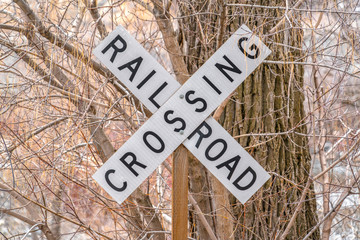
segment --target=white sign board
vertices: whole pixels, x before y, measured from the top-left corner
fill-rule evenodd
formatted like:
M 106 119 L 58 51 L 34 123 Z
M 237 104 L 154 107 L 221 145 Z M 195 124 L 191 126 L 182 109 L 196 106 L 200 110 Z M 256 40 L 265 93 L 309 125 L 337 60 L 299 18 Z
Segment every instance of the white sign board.
M 228 95 L 232 93 L 239 84 L 270 54 L 270 50 L 245 26 L 241 27 L 180 89 L 176 91 L 180 86 L 174 78 L 143 49 L 141 45 L 128 34 L 126 30 L 120 26 L 98 45 L 94 53 L 146 106 L 155 114 L 98 170 L 93 177 L 110 195 L 120 203 L 124 201 L 182 142 L 242 203 L 246 202 L 270 176 L 214 119 L 210 118 L 203 122 Z

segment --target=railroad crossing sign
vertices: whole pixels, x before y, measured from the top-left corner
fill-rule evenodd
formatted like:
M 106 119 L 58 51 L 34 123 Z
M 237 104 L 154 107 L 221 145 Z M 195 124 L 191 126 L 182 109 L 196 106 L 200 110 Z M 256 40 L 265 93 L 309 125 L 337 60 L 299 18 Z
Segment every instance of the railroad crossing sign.
M 153 114 L 133 136 L 92 176 L 118 203 L 122 203 L 180 144 L 184 144 L 189 151 L 207 168 L 243 204 L 267 181 L 270 176 L 238 143 L 216 120 L 209 116 L 245 79 L 271 52 L 246 26 L 242 25 L 188 81 L 182 86 L 120 25 L 104 39 L 94 50 L 95 55 Z

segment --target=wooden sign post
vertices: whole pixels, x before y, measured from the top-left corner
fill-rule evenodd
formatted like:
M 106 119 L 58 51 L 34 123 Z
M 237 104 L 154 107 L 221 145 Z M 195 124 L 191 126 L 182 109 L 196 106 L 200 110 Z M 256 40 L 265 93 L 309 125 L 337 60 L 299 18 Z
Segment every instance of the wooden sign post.
M 173 155 L 172 176 L 172 239 L 176 240 L 187 239 L 188 231 L 187 232 L 188 224 L 188 162 L 187 149 L 181 144 L 175 151 Z
M 154 114 L 143 125 L 92 177 L 120 204 L 177 148 L 182 144 L 216 177 L 240 202 L 245 203 L 267 180 L 270 176 L 214 119 L 209 116 L 271 52 L 244 24 L 226 41 L 204 65 L 182 86 L 156 61 L 150 55 L 125 29 L 119 26 L 95 48 L 94 53 L 102 63 L 106 65 L 119 80 Z M 179 178 L 181 182 L 177 182 L 175 173 L 174 191 L 185 197 L 187 193 L 187 175 Z M 175 169 L 187 168 L 187 163 L 174 164 Z M 178 206 L 173 206 L 173 214 L 178 210 L 187 212 L 187 208 L 174 210 Z M 173 225 L 173 231 L 187 232 L 185 228 L 178 230 Z M 188 201 L 180 198 L 172 200 L 181 202 Z

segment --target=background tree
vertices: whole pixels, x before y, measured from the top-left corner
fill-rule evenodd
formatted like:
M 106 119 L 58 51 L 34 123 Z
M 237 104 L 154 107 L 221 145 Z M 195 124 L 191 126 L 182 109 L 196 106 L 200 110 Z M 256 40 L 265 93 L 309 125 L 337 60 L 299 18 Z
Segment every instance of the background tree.
M 360 4 L 356 1 L 280 1 L 276 0 L 240 1 L 140 1 L 97 1 L 87 0 L 79 1 L 5 0 L 0 3 L 0 167 L 0 234 L 5 240 L 20 237 L 36 239 L 171 239 L 171 155 L 125 203 L 118 206 L 90 177 L 150 116 L 150 112 L 135 99 L 109 71 L 92 56 L 91 50 L 118 25 L 122 25 L 166 68 L 182 83 L 198 69 L 240 25 L 245 24 L 270 47 L 273 53 L 215 112 L 214 116 L 265 169 L 270 172 L 271 178 L 245 205 L 241 205 L 195 158 L 189 155 L 189 239 L 210 239 L 213 234 L 219 239 L 320 239 L 342 236 L 359 238 L 358 208 L 359 152 L 359 26 Z M 188 154 L 181 147 L 177 153 Z
M 229 200 L 223 197 L 226 192 L 220 184 L 213 177 L 210 185 L 205 188 L 208 194 L 214 191 L 214 209 L 209 208 L 211 200 L 203 200 L 205 194 L 198 198 L 198 202 L 203 204 L 202 208 L 204 212 L 221 212 L 215 218 L 216 231 L 221 239 L 225 239 L 233 234 L 234 238 L 251 239 L 272 239 L 285 229 L 287 221 L 294 213 L 296 206 L 292 203 L 299 200 L 308 179 L 310 168 L 310 157 L 307 137 L 293 132 L 307 134 L 306 119 L 303 106 L 303 65 L 279 64 L 262 64 L 258 70 L 240 86 L 228 103 L 220 119 L 225 128 L 264 166 L 269 171 L 280 175 L 275 175 L 245 207 L 240 204 L 231 196 Z M 273 19 L 281 19 L 284 13 L 265 8 L 253 8 L 233 6 L 226 6 L 222 0 L 216 3 L 205 1 L 183 1 L 180 8 L 181 15 L 190 17 L 181 19 L 180 30 L 183 35 L 181 41 L 186 47 L 185 51 L 188 69 L 191 74 L 203 64 L 222 43 L 233 32 L 242 24 L 248 25 L 258 35 L 262 36 L 273 51 L 269 59 L 287 62 L 299 61 L 304 58 L 301 49 L 303 32 L 301 28 L 288 28 L 276 34 L 271 34 L 270 30 L 279 23 Z M 304 209 L 297 217 L 288 238 L 299 237 L 305 234 L 317 223 L 316 206 L 314 195 L 311 189 L 306 197 Z M 197 193 L 205 190 L 201 184 L 208 181 L 198 181 L 196 172 L 191 181 L 192 191 Z M 272 6 L 281 6 L 284 1 L 262 1 L 261 5 Z M 299 15 L 293 15 L 291 21 L 287 25 L 291 24 L 296 26 L 299 22 Z M 197 15 L 201 11 L 213 11 L 213 14 Z M 196 166 L 194 171 L 207 172 L 200 166 Z M 200 238 L 205 239 L 210 238 L 204 233 Z M 313 238 L 319 238 L 318 231 Z M 251 1 L 243 4 L 258 3 Z M 291 6 L 296 2 L 288 1 Z M 281 134 L 276 133 L 285 133 L 289 131 L 293 133 Z M 263 133 L 272 133 L 275 135 L 268 135 Z M 232 226 L 225 231 L 226 226 Z M 298 186 L 294 189 L 294 183 Z

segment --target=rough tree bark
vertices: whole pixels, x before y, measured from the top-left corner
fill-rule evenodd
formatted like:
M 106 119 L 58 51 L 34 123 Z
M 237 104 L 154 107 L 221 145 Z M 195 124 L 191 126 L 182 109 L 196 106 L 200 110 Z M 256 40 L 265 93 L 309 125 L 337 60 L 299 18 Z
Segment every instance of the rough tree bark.
M 254 239 L 259 237 L 263 239 L 272 239 L 284 230 L 300 198 L 303 189 L 308 179 L 311 158 L 309 152 L 307 137 L 295 133 L 307 133 L 303 103 L 304 99 L 303 92 L 304 70 L 301 65 L 279 64 L 262 64 L 258 70 L 241 85 L 234 100 L 227 107 L 223 120 L 224 126 L 232 131 L 233 135 L 248 133 L 277 133 L 294 130 L 294 133 L 271 136 L 247 136 L 239 138 L 241 145 L 249 148 L 248 150 L 268 171 L 276 173 L 282 177 L 273 176 L 271 180 L 262 188 L 249 204 L 242 206 L 232 200 L 239 225 L 244 227 L 236 228 L 239 238 Z M 268 60 L 293 61 L 302 57 L 301 47 L 303 32 L 298 28 L 291 28 L 289 23 L 288 29 L 264 38 L 273 52 Z M 312 186 L 302 210 L 298 215 L 294 226 L 286 239 L 302 238 L 317 223 L 316 204 Z M 237 27 L 235 22 L 245 23 L 259 35 L 266 34 L 277 22 L 269 21 L 264 23 L 263 16 L 281 18 L 284 13 L 265 9 L 242 9 L 247 14 L 234 20 L 233 31 Z M 274 6 L 283 5 L 284 1 L 273 0 L 261 1 L 261 5 Z M 292 20 L 292 26 L 296 26 L 298 17 L 294 16 Z M 319 239 L 319 231 L 313 234 L 314 239 Z M 297 1 L 288 1 L 290 6 L 294 5 Z M 295 187 L 291 182 L 296 183 Z
M 299 65 L 279 64 L 262 64 L 237 90 L 222 115 L 220 121 L 227 130 L 232 134 L 267 171 L 274 173 L 271 178 L 245 206 L 241 205 L 233 196 L 229 196 L 229 200 L 232 207 L 227 209 L 230 217 L 234 224 L 234 239 L 274 239 L 284 230 L 300 198 L 303 189 L 306 184 L 310 167 L 310 158 L 307 137 L 295 133 L 307 133 L 303 103 L 304 97 L 302 92 L 303 82 L 303 67 Z M 183 47 L 186 62 L 190 74 L 194 73 L 218 47 L 217 39 L 222 38 L 221 2 L 217 3 L 211 1 L 181 1 L 180 6 L 181 16 L 187 16 L 179 20 L 179 42 Z M 276 11 L 271 9 L 228 6 L 227 11 L 228 19 L 225 23 L 225 39 L 243 23 L 251 29 L 270 47 L 273 52 L 268 60 L 285 61 L 295 61 L 302 57 L 302 31 L 298 28 L 291 28 L 277 33 L 264 37 L 278 22 L 284 16 L 284 11 Z M 227 193 L 214 183 L 209 187 L 206 171 L 200 166 L 195 166 L 202 170 L 196 175 L 190 169 L 190 182 L 191 192 L 200 193 L 196 199 L 203 212 L 209 214 L 215 209 L 220 209 L 224 198 L 209 197 L 209 188 L 214 195 L 218 192 Z M 303 237 L 317 223 L 316 206 L 312 185 L 303 207 L 286 239 L 295 239 Z M 214 221 L 209 216 L 208 220 L 213 226 L 219 239 L 228 239 L 232 237 L 231 232 L 222 233 L 216 220 L 223 216 L 216 215 Z M 255 4 L 269 6 L 284 6 L 286 2 L 277 0 L 264 0 L 260 1 L 241 1 L 245 4 Z M 208 239 L 201 225 L 197 225 L 199 239 Z M 275 135 L 259 135 L 263 133 L 280 133 L 292 130 L 292 133 Z M 293 15 L 292 26 L 296 26 L 298 17 Z M 312 235 L 314 240 L 319 238 L 319 231 Z M 291 8 L 297 1 L 287 1 Z M 193 14 L 200 12 L 215 13 L 213 14 Z M 244 134 L 245 136 L 235 137 Z

